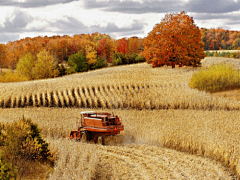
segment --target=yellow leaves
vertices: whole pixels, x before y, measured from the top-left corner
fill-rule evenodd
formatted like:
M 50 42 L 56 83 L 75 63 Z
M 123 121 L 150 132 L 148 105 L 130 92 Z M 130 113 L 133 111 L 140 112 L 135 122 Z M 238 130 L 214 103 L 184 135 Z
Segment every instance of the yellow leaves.
M 96 61 L 97 55 L 97 51 L 95 46 L 92 42 L 91 44 L 86 45 L 86 57 L 88 61 L 88 64 L 91 65 L 95 63 Z
M 54 77 L 58 76 L 59 72 L 56 67 L 58 62 L 57 58 L 54 55 L 50 54 L 47 50 L 43 50 L 37 54 L 37 60 L 35 64 L 34 73 L 34 78 L 37 79 L 41 79 Z

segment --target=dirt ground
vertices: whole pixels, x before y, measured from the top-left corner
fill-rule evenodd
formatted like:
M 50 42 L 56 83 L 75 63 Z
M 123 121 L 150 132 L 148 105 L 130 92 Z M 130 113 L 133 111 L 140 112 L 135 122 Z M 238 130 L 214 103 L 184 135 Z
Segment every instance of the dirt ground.
M 240 101 L 240 89 L 236 89 L 232 90 L 228 90 L 219 92 L 211 93 L 212 96 L 219 97 L 228 98 L 228 99 Z

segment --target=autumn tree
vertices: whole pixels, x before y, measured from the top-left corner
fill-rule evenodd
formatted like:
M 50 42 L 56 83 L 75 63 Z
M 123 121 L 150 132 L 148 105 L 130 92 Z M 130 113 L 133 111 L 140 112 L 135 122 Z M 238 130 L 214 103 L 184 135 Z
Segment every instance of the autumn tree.
M 85 48 L 86 52 L 86 57 L 88 61 L 88 63 L 90 66 L 94 64 L 96 61 L 97 55 L 97 51 L 94 43 L 93 42 L 89 42 L 86 46 Z
M 88 70 L 88 62 L 85 56 L 80 52 L 79 52 L 75 54 L 73 54 L 71 55 L 68 60 L 68 64 L 69 68 L 67 69 L 67 73 L 69 74 L 79 72 L 83 72 Z
M 110 63 L 111 61 L 112 48 L 110 40 L 103 38 L 102 40 L 101 38 L 100 44 L 97 50 L 98 56 L 99 56 L 103 59 Z
M 34 70 L 34 78 L 37 79 L 51 78 L 56 77 L 59 75 L 59 72 L 57 68 L 58 62 L 58 61 L 57 57 L 52 54 L 45 49 L 44 49 L 37 54 L 37 58 Z
M 238 49 L 240 46 L 240 38 L 236 38 L 233 42 L 233 47 L 234 49 Z
M 21 57 L 17 65 L 17 71 L 23 75 L 24 76 L 31 80 L 34 79 L 34 67 L 36 62 L 35 62 L 36 60 L 34 56 L 29 52 L 30 53 L 28 53 Z
M 132 37 L 128 39 L 129 48 L 129 52 L 132 54 L 133 53 L 138 53 L 138 50 L 140 46 L 140 43 L 138 37 Z
M 78 52 L 77 42 L 74 40 L 73 40 L 69 43 L 68 50 L 68 55 L 67 53 L 68 58 L 71 54 L 74 54 Z
M 5 44 L 0 44 L 0 64 L 1 72 L 2 74 L 2 69 L 6 64 L 6 48 Z
M 123 39 L 118 40 L 117 49 L 117 51 L 124 54 L 124 55 L 129 52 L 128 46 L 128 42 L 125 38 L 121 38 Z
M 143 43 L 144 47 L 143 55 L 146 59 L 148 63 L 152 63 L 153 67 L 157 67 L 162 66 L 168 64 L 172 64 L 173 67 L 175 67 L 175 64 L 191 66 L 195 66 L 200 65 L 200 60 L 204 58 L 205 54 L 203 48 L 203 43 L 201 38 L 201 34 L 199 29 L 194 23 L 193 18 L 188 16 L 183 10 L 181 13 L 172 13 L 165 15 L 160 24 L 156 24 Z
M 6 52 L 7 60 L 7 64 L 8 68 L 13 70 L 14 69 L 16 68 L 16 65 L 18 61 L 19 53 L 19 47 L 18 49 L 16 43 L 12 42 L 8 42 L 6 46 Z

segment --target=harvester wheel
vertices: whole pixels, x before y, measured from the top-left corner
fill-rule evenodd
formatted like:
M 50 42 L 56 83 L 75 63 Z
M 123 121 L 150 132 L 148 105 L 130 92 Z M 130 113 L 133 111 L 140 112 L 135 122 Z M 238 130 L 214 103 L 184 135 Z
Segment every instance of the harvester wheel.
M 98 139 L 97 143 L 100 145 L 104 145 L 104 140 L 102 136 L 99 136 Z
M 85 132 L 82 133 L 81 141 L 82 143 L 86 143 L 87 141 L 87 133 Z

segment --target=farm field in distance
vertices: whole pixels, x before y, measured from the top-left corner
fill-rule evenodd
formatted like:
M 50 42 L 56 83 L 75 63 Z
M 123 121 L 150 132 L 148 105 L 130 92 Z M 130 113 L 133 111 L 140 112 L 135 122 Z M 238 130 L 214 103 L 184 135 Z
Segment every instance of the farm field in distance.
M 19 119 L 23 115 L 39 125 L 52 150 L 58 157 L 54 170 L 47 178 L 52 179 L 68 179 L 69 177 L 91 179 L 197 179 L 233 179 L 240 175 L 240 149 L 239 144 L 240 132 L 239 128 L 240 106 L 239 96 L 240 90 L 234 90 L 234 95 L 229 91 L 224 92 L 233 96 L 221 94 L 201 92 L 188 86 L 188 82 L 194 72 L 201 68 L 191 68 L 185 67 L 172 69 L 171 67 L 152 68 L 146 63 L 141 64 L 129 65 L 108 68 L 51 79 L 25 82 L 5 83 L 0 83 L 0 122 L 12 122 Z M 76 117 L 80 117 L 80 112 L 86 110 L 103 111 L 112 112 L 122 117 L 125 127 L 121 137 L 109 141 L 106 146 L 95 145 L 91 143 L 87 144 L 66 140 L 71 130 L 76 130 Z M 240 68 L 239 61 L 223 58 L 205 58 L 202 62 L 202 66 L 206 68 L 210 64 L 219 61 L 233 62 L 236 68 Z
M 233 53 L 239 53 L 240 51 L 240 50 L 208 50 L 204 52 L 216 52 L 220 53 L 224 52 L 228 53 L 226 52 Z

